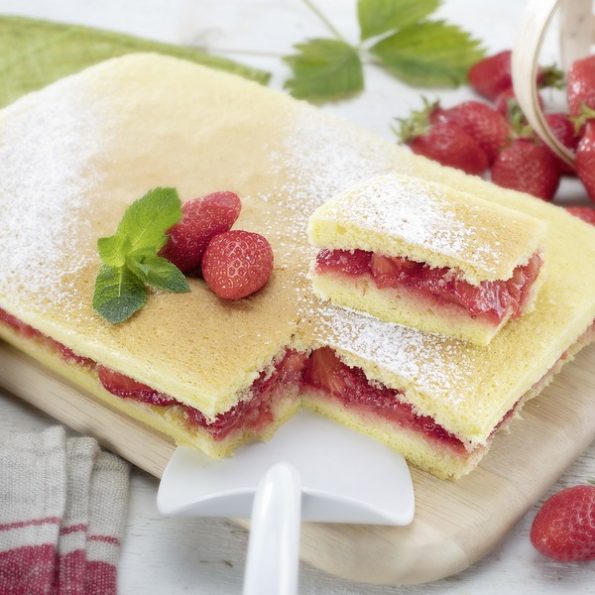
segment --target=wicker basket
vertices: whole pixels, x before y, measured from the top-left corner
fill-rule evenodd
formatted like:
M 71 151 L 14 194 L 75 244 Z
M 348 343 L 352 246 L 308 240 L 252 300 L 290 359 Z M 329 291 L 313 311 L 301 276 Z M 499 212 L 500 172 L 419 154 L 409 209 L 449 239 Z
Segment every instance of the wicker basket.
M 512 62 L 513 83 L 516 97 L 529 122 L 543 141 L 564 160 L 570 164 L 574 163 L 574 154 L 559 142 L 548 127 L 538 101 L 538 90 L 535 82 L 538 66 L 538 61 L 543 39 L 555 13 L 560 10 L 560 49 L 562 66 L 566 69 L 578 58 L 588 55 L 594 41 L 595 23 L 593 0 L 529 0 L 526 7 L 513 51 Z

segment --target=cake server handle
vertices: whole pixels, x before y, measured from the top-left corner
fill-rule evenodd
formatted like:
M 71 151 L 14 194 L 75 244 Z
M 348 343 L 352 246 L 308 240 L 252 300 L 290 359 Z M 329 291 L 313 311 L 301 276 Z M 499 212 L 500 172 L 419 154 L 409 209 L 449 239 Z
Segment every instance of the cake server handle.
M 281 461 L 270 467 L 258 484 L 253 504 L 251 523 L 243 591 L 243 595 L 296 595 L 298 579 L 301 508 L 301 489 L 299 472 L 291 465 Z

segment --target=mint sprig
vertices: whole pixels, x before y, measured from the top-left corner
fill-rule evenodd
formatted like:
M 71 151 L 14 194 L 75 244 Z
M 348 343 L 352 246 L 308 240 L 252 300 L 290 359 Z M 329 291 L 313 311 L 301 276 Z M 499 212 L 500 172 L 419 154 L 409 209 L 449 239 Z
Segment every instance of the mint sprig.
M 347 42 L 332 24 L 310 0 L 303 0 L 331 32 L 333 38 L 317 38 L 295 45 L 296 53 L 284 58 L 292 70 L 292 77 L 285 82 L 285 86 L 295 97 L 317 101 L 331 100 L 357 93 L 364 88 L 363 56 L 371 57 L 380 66 L 396 77 L 407 83 L 422 87 L 455 86 L 465 82 L 468 68 L 485 55 L 480 42 L 458 26 L 428 18 L 441 4 L 441 0 L 358 0 L 357 13 L 360 29 L 360 43 L 356 46 Z
M 113 324 L 118 324 L 128 319 L 147 302 L 147 285 L 172 292 L 185 292 L 190 291 L 187 281 L 182 272 L 169 261 L 157 255 L 167 240 L 166 231 L 181 219 L 181 202 L 176 190 L 172 188 L 155 188 L 131 204 L 126 211 L 114 235 L 98 239 L 97 245 L 102 264 L 97 275 L 93 300 L 93 307 L 97 313 Z

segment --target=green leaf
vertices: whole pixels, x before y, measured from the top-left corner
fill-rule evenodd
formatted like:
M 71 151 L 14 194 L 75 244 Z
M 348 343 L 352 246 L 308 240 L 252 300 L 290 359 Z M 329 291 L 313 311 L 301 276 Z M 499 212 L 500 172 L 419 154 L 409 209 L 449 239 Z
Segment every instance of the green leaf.
M 358 0 L 357 9 L 362 41 L 383 34 L 393 30 L 407 27 L 425 18 L 435 11 L 441 5 L 441 0 Z
M 268 82 L 270 74 L 264 71 L 242 65 L 230 60 L 209 54 L 197 48 L 172 45 L 123 34 L 79 26 L 13 16 L 0 16 L 0 72 L 2 83 L 0 87 L 0 108 L 24 94 L 42 87 L 63 77 L 105 60 L 134 52 L 147 51 L 174 56 L 217 69 L 237 74 L 264 84 Z
M 100 269 L 96 279 L 95 289 L 93 299 L 93 307 L 96 312 L 113 324 L 121 323 L 129 318 L 146 303 L 147 293 L 143 282 L 125 267 L 111 267 L 104 264 Z
M 118 234 L 116 234 L 108 237 L 100 238 L 97 243 L 98 251 L 100 255 L 102 262 L 107 265 L 115 267 L 119 267 L 124 265 L 126 260 L 126 253 L 128 248 L 126 245 L 127 237 Z
M 337 39 L 319 39 L 310 40 L 294 47 L 299 53 L 284 58 L 293 71 L 293 77 L 285 82 L 285 88 L 296 97 L 305 99 L 324 100 L 336 98 L 352 94 L 363 89 L 363 78 L 362 65 L 357 50 L 345 42 Z
M 159 187 L 151 190 L 142 197 L 131 204 L 127 209 L 118 227 L 116 235 L 122 238 L 127 238 L 128 242 L 122 241 L 127 248 L 127 253 L 147 250 L 157 252 L 164 244 L 166 240 L 165 232 L 181 219 L 181 203 L 177 191 L 173 188 L 163 188 Z
M 143 283 L 172 292 L 181 293 L 190 291 L 190 288 L 184 275 L 175 265 L 166 259 L 152 254 L 139 254 L 131 255 L 127 260 L 127 266 Z
M 425 21 L 402 29 L 372 46 L 370 50 L 393 74 L 408 84 L 416 86 L 457 86 L 465 81 L 469 67 L 483 57 L 484 53 L 479 41 L 457 26 L 448 24 L 442 21 Z

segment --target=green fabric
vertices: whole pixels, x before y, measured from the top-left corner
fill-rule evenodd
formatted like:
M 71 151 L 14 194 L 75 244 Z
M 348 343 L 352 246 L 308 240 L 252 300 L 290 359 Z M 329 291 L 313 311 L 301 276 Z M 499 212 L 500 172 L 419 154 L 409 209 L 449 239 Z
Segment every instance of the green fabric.
M 182 58 L 217 69 L 224 70 L 266 84 L 270 77 L 270 73 L 242 65 L 227 59 L 211 55 L 198 49 L 167 44 L 128 35 L 79 26 L 13 16 L 0 16 L 0 107 L 5 106 L 24 94 L 42 87 L 62 77 L 79 71 L 89 66 L 107 59 L 134 52 L 151 51 Z

